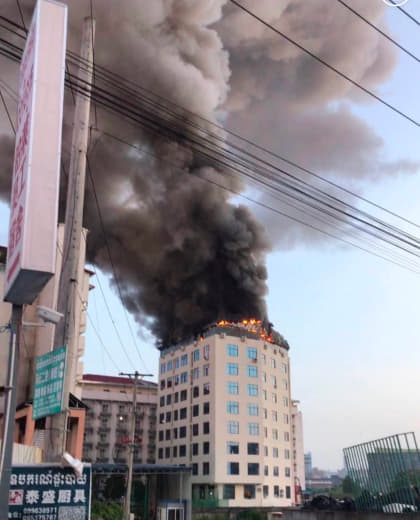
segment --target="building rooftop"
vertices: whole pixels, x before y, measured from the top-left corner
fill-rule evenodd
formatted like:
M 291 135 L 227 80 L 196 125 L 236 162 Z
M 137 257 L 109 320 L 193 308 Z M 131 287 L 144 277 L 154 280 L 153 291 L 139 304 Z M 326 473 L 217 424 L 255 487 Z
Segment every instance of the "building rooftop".
M 127 385 L 133 385 L 133 380 L 128 377 L 114 376 L 103 375 L 97 374 L 84 374 L 83 377 L 82 382 L 90 382 L 106 384 Z M 153 382 L 149 381 L 140 380 L 138 380 L 138 385 L 149 386 L 157 386 L 157 384 Z

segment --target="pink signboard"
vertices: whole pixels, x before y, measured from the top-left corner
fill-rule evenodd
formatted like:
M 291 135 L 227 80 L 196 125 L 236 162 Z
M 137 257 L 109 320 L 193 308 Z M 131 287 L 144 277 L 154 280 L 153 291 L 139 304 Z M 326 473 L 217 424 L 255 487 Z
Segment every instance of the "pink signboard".
M 9 238 L 5 282 L 5 300 L 17 304 L 31 303 L 53 274 L 55 269 L 57 221 L 64 81 L 67 17 L 67 6 L 52 0 L 38 0 L 27 39 L 20 67 L 19 88 L 19 98 L 10 210 Z

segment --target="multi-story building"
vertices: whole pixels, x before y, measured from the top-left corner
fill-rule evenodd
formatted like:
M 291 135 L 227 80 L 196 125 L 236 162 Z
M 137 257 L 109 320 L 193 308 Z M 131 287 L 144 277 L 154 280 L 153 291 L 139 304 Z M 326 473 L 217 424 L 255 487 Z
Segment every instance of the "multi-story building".
M 127 377 L 117 377 L 100 375 L 84 374 L 81 384 L 82 401 L 88 407 L 85 426 L 85 434 L 83 446 L 83 460 L 87 462 L 110 463 L 126 463 L 128 459 L 128 445 L 130 441 L 130 431 L 132 414 L 133 380 Z M 143 464 L 155 464 L 156 441 L 156 432 L 157 384 L 149 381 L 139 380 L 137 384 L 137 390 L 135 422 L 135 434 L 134 463 Z
M 220 322 L 208 328 L 199 340 L 186 342 L 161 350 L 160 362 L 157 453 L 159 464 L 184 464 L 192 467 L 193 500 L 215 506 L 264 507 L 293 505 L 294 501 L 294 480 L 292 450 L 289 345 L 278 333 L 266 334 L 261 323 L 252 320 L 239 323 Z
M 292 439 L 292 450 L 293 470 L 295 482 L 295 503 L 302 503 L 300 490 L 302 492 L 306 489 L 305 480 L 304 446 L 303 441 L 303 424 L 302 413 L 299 407 L 299 401 L 295 400 L 292 400 L 291 409 Z
M 311 452 L 308 452 L 304 454 L 304 458 L 305 474 L 306 479 L 310 478 L 312 475 L 312 456 Z
M 64 225 L 58 225 L 56 272 L 38 295 L 32 305 L 24 305 L 20 333 L 20 349 L 19 372 L 17 390 L 17 409 L 15 417 L 15 438 L 18 443 L 44 448 L 49 441 L 50 430 L 44 417 L 35 421 L 32 418 L 32 407 L 35 377 L 35 365 L 37 357 L 51 351 L 54 345 L 55 325 L 48 323 L 40 323 L 37 314 L 37 307 L 41 305 L 56 310 L 59 287 L 59 278 L 61 269 L 64 232 Z M 86 231 L 83 230 L 77 273 L 77 297 L 75 301 L 74 339 L 75 343 L 73 361 L 68 360 L 67 365 L 71 373 L 68 428 L 69 432 L 66 449 L 75 457 L 80 458 L 82 454 L 82 446 L 85 411 L 80 399 L 77 384 L 83 373 L 83 364 L 81 360 L 85 349 L 86 314 L 88 305 L 89 291 L 93 287 L 90 283 L 90 278 L 93 273 L 85 267 L 85 239 Z M 3 301 L 4 282 L 7 248 L 0 246 L 0 326 L 7 324 L 11 318 L 12 304 Z M 0 376 L 0 387 L 6 383 L 9 349 L 9 335 L 7 331 L 0 335 L 0 364 L 2 368 Z M 4 407 L 3 398 L 0 396 L 0 416 Z

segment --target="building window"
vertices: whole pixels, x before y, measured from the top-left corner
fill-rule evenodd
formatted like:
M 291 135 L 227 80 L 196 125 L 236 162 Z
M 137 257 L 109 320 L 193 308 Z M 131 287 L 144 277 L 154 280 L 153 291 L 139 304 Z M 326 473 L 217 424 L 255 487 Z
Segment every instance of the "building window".
M 172 396 L 172 394 L 168 394 L 166 397 L 166 404 L 169 405 L 171 404 Z
M 283 405 L 284 407 L 288 407 L 289 404 L 288 399 L 287 397 L 283 396 Z
M 163 459 L 163 448 L 159 448 L 158 451 L 158 457 L 159 459 Z
M 160 373 L 163 374 L 166 372 L 166 363 L 162 363 L 160 369 Z
M 275 370 L 276 366 L 276 360 L 273 358 L 270 359 L 270 364 L 271 368 L 274 368 Z
M 178 438 L 178 430 L 179 429 L 175 428 L 173 430 L 173 438 L 176 439 Z
M 182 390 L 180 393 L 180 401 L 183 401 L 187 399 L 187 390 Z
M 186 436 L 186 426 L 181 426 L 179 429 L 179 437 L 181 438 L 185 438 Z
M 227 382 L 227 393 L 230 394 L 236 395 L 239 394 L 239 384 L 235 382 L 229 382 L 231 381 Z
M 278 431 L 277 429 L 273 429 L 272 432 L 272 439 L 274 440 L 278 440 Z
M 188 372 L 182 372 L 181 375 L 181 383 L 187 383 L 188 381 Z
M 174 377 L 174 384 L 177 385 L 178 385 L 180 381 L 180 377 L 177 373 Z
M 167 388 L 171 388 L 172 386 L 172 377 L 168 377 L 167 380 Z
M 250 442 L 248 443 L 247 444 L 247 451 L 248 455 L 259 455 L 259 444 L 257 443 Z
M 227 444 L 227 454 L 239 454 L 239 442 L 233 441 L 228 441 Z
M 175 369 L 178 369 L 180 365 L 179 360 L 179 358 L 176 358 L 174 362 L 175 364 Z
M 239 475 L 239 462 L 228 462 L 227 465 L 227 474 L 230 475 Z
M 248 434 L 251 435 L 259 435 L 259 424 L 257 423 L 248 423 Z
M 286 492 L 286 498 L 290 499 L 291 497 L 291 488 L 290 486 L 286 486 L 285 488 Z
M 173 420 L 176 421 L 178 420 L 178 410 L 176 410 L 175 409 L 174 414 Z
M 273 447 L 272 449 L 273 453 L 273 458 L 278 458 L 279 454 L 278 449 L 277 447 Z
M 258 377 L 258 370 L 257 366 L 247 365 L 247 373 L 248 377 Z
M 290 467 L 285 467 L 285 475 L 286 477 L 290 477 L 291 473 Z
M 185 354 L 181 356 L 181 366 L 185 366 L 188 365 L 188 356 L 189 355 Z
M 273 469 L 273 476 L 279 476 L 279 468 L 278 466 L 274 466 Z
M 181 420 L 187 418 L 187 408 L 185 407 L 180 409 L 180 418 Z
M 271 378 L 271 384 L 275 387 L 273 388 L 277 388 L 277 379 L 275 375 L 272 375 Z
M 227 413 L 232 414 L 239 414 L 239 402 L 228 401 L 227 404 Z
M 286 379 L 283 379 L 282 382 L 282 386 L 283 390 L 287 390 L 288 388 L 288 383 Z
M 199 414 L 199 405 L 195 405 L 193 406 L 192 407 L 192 415 L 193 417 L 197 417 Z
M 276 393 L 272 393 L 271 398 L 272 396 L 272 402 L 276 404 L 277 402 L 277 395 Z
M 192 475 L 198 475 L 198 465 L 197 463 L 193 463 L 192 466 Z
M 199 444 L 197 443 L 193 443 L 192 446 L 192 455 L 198 455 L 199 453 Z
M 268 465 L 264 465 L 264 476 L 268 476 L 269 474 L 269 469 Z
M 228 421 L 227 426 L 227 433 L 234 434 L 239 434 L 239 422 L 237 421 Z
M 261 355 L 261 360 L 264 365 L 266 364 L 266 356 L 263 352 Z
M 174 403 L 178 403 L 179 399 L 179 394 L 180 393 L 176 392 L 174 394 Z
M 279 486 L 278 485 L 274 485 L 274 497 L 279 498 L 280 496 L 279 490 Z
M 209 434 L 210 432 L 210 423 L 208 422 L 204 422 L 203 425 L 203 434 Z
M 227 500 L 231 499 L 235 499 L 235 485 L 231 484 L 225 484 L 223 487 L 223 499 Z
M 273 422 L 277 422 L 278 420 L 278 414 L 276 410 L 272 410 L 272 418 Z
M 167 367 L 167 371 L 169 372 L 173 370 L 173 362 L 171 359 L 169 362 L 168 360 Z
M 203 462 L 203 475 L 209 475 L 210 471 L 209 471 L 210 469 L 209 462 Z
M 262 382 L 266 383 L 267 381 L 267 376 L 266 372 L 262 372 L 262 375 L 261 376 Z
M 264 407 L 263 412 L 264 419 L 267 419 L 268 417 L 268 412 L 266 407 L 265 409 Z
M 289 424 L 289 418 L 288 414 L 284 414 L 284 424 Z
M 257 360 L 257 350 L 256 348 L 248 347 L 247 350 L 247 357 L 248 359 Z
M 180 445 L 179 448 L 179 453 L 180 457 L 185 457 L 186 455 L 186 445 Z
M 160 388 L 161 390 L 165 389 L 166 383 L 164 379 L 162 379 L 160 383 Z
M 267 498 L 269 494 L 269 486 L 267 485 L 263 485 L 263 498 Z
M 209 359 L 210 347 L 209 343 L 208 345 L 207 343 L 204 347 L 203 352 L 204 359 L 207 360 Z
M 193 369 L 193 380 L 195 380 L 199 378 L 199 368 L 197 367 Z
M 288 460 L 289 458 L 290 460 L 290 451 L 289 449 L 285 449 L 284 452 L 284 458 Z
M 268 446 L 264 446 L 264 456 L 267 457 L 268 457 L 268 453 L 269 449 L 268 451 Z
M 160 399 L 160 405 L 161 407 L 165 405 L 165 396 L 161 396 Z
M 258 385 L 254 384 L 247 384 L 247 395 L 250 396 L 258 396 Z
M 203 383 L 203 393 L 204 395 L 208 395 L 210 392 L 210 385 L 209 383 L 205 383 L 204 385 Z
M 210 450 L 210 444 L 207 440 L 206 442 L 203 442 L 203 454 L 209 454 Z
M 259 475 L 259 463 L 248 463 L 248 475 Z
M 195 398 L 199 397 L 199 388 L 198 386 L 194 386 L 193 389 L 193 398 Z
M 247 406 L 248 415 L 251 416 L 258 416 L 259 412 L 258 407 L 258 405 L 254 403 L 248 403 Z
M 264 427 L 264 438 L 267 438 L 268 436 L 268 428 L 266 427 Z
M 281 365 L 282 372 L 285 374 L 287 374 L 287 364 L 283 363 Z
M 238 375 L 238 364 L 236 363 L 227 363 L 226 368 L 227 374 L 230 375 Z
M 289 442 L 290 438 L 289 436 L 289 432 L 284 432 L 284 441 Z
M 245 484 L 244 487 L 244 498 L 247 499 L 255 499 L 255 485 L 251 484 Z
M 173 457 L 176 458 L 177 458 L 178 449 L 177 446 L 174 446 L 173 449 Z
M 169 429 L 168 428 L 165 432 L 165 440 L 170 440 L 171 438 L 171 430 Z
M 204 404 L 203 402 L 203 414 L 205 415 L 210 413 L 210 404 L 209 402 L 205 402 Z
M 228 344 L 226 347 L 227 351 L 227 355 L 233 357 L 238 357 L 238 345 Z
M 203 377 L 208 377 L 209 375 L 209 364 L 205 364 L 207 365 L 203 365 Z
M 164 431 L 162 430 L 160 430 L 158 434 L 159 438 L 159 441 L 163 441 L 164 439 Z
M 198 349 L 194 350 L 192 355 L 193 361 L 199 361 L 200 359 L 200 351 L 201 350 Z
M 267 400 L 267 392 L 264 388 L 262 391 L 263 399 L 266 400 Z

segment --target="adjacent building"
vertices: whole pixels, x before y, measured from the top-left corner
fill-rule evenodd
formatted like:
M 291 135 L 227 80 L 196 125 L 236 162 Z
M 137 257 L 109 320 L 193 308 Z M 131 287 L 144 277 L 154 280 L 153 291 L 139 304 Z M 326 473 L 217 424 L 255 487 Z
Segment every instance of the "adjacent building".
M 303 439 L 303 422 L 302 413 L 299 407 L 299 401 L 293 399 L 291 406 L 292 442 L 292 448 L 293 470 L 295 482 L 295 503 L 301 503 L 302 492 L 306 490 L 305 475 L 304 448 Z
M 313 471 L 312 464 L 312 456 L 311 452 L 308 452 L 304 454 L 304 465 L 305 475 L 306 479 L 307 479 L 311 478 L 312 474 L 312 469 Z
M 260 321 L 251 320 L 238 323 L 219 322 L 204 332 L 199 340 L 183 342 L 162 350 L 160 359 L 157 454 L 159 464 L 184 464 L 192 467 L 192 490 L 194 502 L 215 506 L 263 507 L 292 505 L 295 501 L 294 487 L 295 475 L 294 466 L 290 387 L 289 345 L 278 333 L 266 333 Z
M 86 416 L 85 431 L 83 446 L 83 461 L 97 463 L 127 463 L 130 438 L 130 429 L 132 414 L 133 380 L 127 377 L 119 377 L 89 374 L 85 374 L 80 384 L 82 401 L 88 407 Z M 152 382 L 141 380 L 137 384 L 137 401 L 135 417 L 135 433 L 134 464 L 155 464 L 156 441 L 156 432 L 157 384 Z

